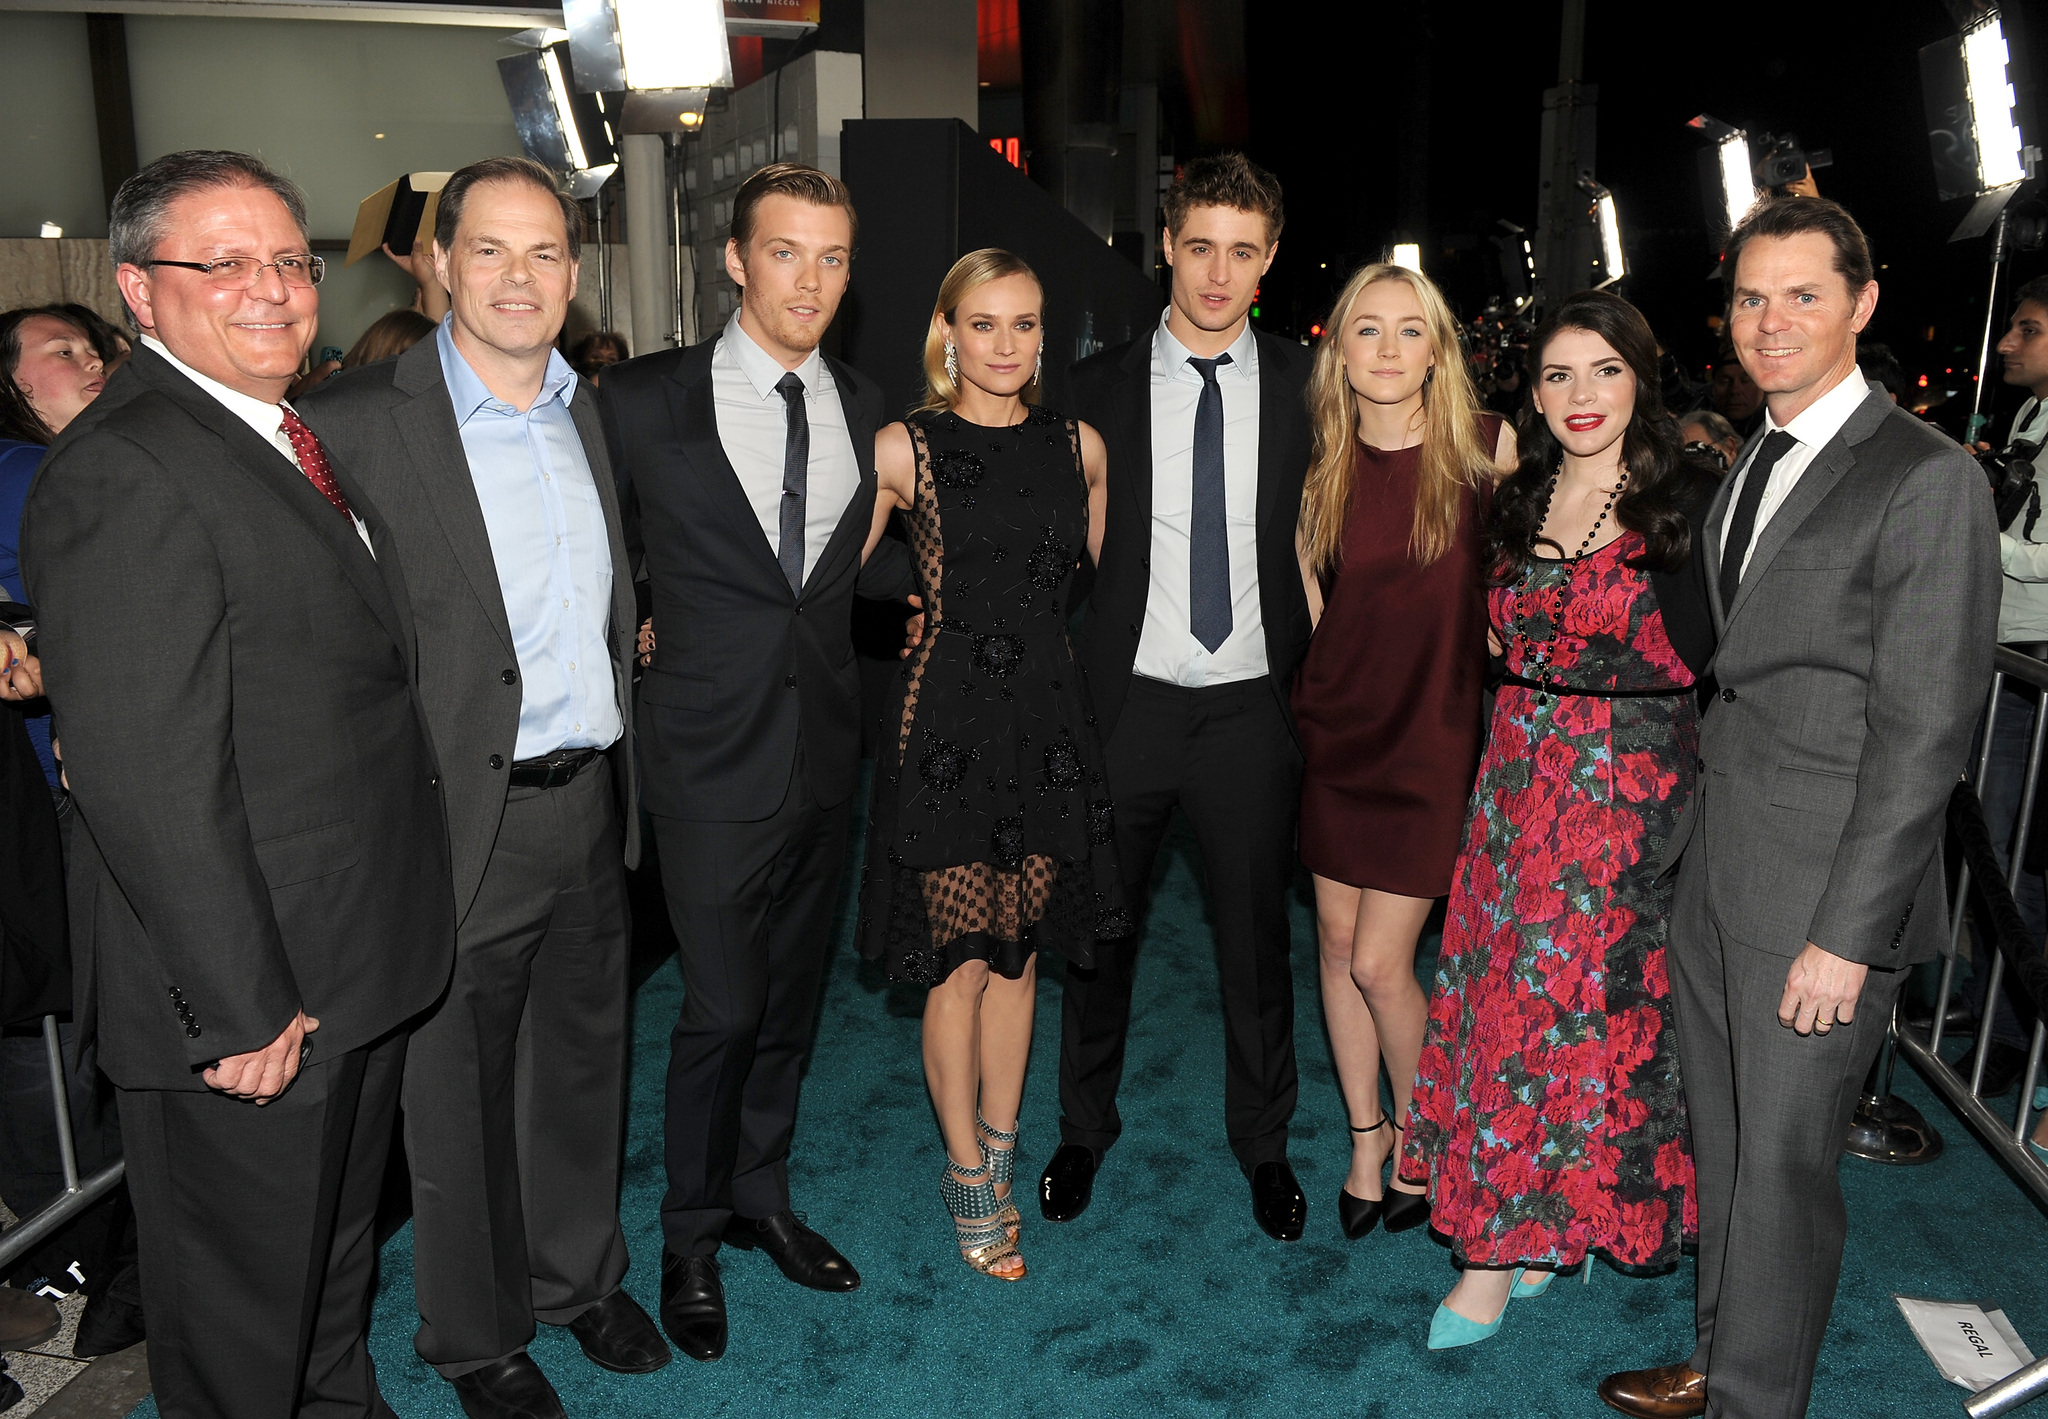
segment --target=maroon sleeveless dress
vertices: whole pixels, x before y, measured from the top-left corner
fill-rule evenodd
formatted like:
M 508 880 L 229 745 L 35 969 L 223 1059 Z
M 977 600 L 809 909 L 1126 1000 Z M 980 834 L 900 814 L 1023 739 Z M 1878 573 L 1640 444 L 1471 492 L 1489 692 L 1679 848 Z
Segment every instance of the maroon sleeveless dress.
M 1312 873 L 1349 885 L 1415 897 L 1438 897 L 1449 892 L 1464 819 L 1482 749 L 1487 610 L 1482 544 L 1487 500 L 1475 491 L 1464 503 L 1453 545 L 1427 568 L 1418 566 L 1409 549 L 1422 448 L 1383 451 L 1360 443 L 1337 571 L 1325 586 L 1325 607 L 1294 687 L 1293 706 L 1305 752 L 1299 831 L 1300 857 Z M 1486 414 L 1481 421 L 1484 448 L 1495 448 L 1502 420 Z

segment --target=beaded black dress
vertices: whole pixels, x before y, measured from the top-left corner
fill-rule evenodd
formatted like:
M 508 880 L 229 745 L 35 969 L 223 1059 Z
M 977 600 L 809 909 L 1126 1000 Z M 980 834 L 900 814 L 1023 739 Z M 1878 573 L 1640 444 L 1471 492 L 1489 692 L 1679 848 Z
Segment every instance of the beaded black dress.
M 949 413 L 919 413 L 907 421 L 915 454 L 916 489 L 906 521 L 927 615 L 925 637 L 900 674 L 876 760 L 858 929 L 863 956 L 884 962 L 893 978 L 932 986 L 975 958 L 1015 980 L 1036 950 L 1052 949 L 1083 968 L 1094 965 L 1094 942 L 1130 934 L 1114 846 L 1114 821 L 1094 719 L 1066 633 L 1066 595 L 1086 546 L 1088 494 L 1075 424 L 1039 407 L 1017 426 L 989 429 Z

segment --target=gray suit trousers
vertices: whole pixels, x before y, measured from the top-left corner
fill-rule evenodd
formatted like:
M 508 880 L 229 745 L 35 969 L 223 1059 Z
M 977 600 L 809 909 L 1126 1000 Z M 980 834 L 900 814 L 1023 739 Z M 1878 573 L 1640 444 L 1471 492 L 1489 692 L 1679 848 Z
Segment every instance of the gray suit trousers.
M 1886 1033 L 1905 971 L 1870 970 L 1852 1023 L 1802 1037 L 1776 1018 L 1792 959 L 1753 948 L 1727 935 L 1708 904 L 1707 852 L 1688 853 L 1678 875 L 1668 955 L 1686 1100 L 1690 1116 L 1699 1205 L 1697 1348 L 1689 1363 L 1707 1376 L 1709 1419 L 1794 1419 L 1804 1415 L 1840 1272 L 1848 1219 L 1837 1172 L 1848 1125 L 1862 1083 Z
M 566 786 L 512 789 L 478 895 L 459 928 L 453 977 L 447 993 L 414 1035 L 404 1087 L 405 1137 L 413 1181 L 418 1354 L 450 1380 L 526 1348 L 537 1320 L 564 1325 L 618 1288 L 629 1263 L 617 1212 L 623 1124 L 630 933 L 616 801 L 608 761 L 601 757 Z

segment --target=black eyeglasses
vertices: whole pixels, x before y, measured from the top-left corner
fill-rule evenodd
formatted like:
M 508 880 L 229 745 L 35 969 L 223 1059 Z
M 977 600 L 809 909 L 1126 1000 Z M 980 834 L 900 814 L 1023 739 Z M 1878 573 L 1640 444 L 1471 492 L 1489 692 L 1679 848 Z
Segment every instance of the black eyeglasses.
M 254 286 L 265 269 L 274 268 L 288 287 L 315 287 L 323 280 L 326 264 L 323 257 L 310 255 L 286 255 L 271 262 L 259 262 L 254 257 L 232 256 L 205 262 L 154 260 L 142 263 L 146 266 L 169 266 L 201 272 L 216 289 L 245 290 Z

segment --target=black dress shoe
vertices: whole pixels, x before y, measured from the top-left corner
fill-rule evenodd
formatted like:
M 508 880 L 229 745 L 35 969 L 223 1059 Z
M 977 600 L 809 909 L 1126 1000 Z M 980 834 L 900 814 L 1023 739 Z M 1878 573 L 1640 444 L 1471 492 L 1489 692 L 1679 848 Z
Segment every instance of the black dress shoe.
M 1254 1217 L 1267 1234 L 1280 1241 L 1298 1241 L 1303 1234 L 1307 1210 L 1306 1198 L 1288 1162 L 1284 1159 L 1257 1164 L 1251 1177 Z
M 1337 1207 L 1341 1230 L 1348 1239 L 1356 1240 L 1368 1234 L 1379 1222 L 1383 1206 L 1383 1201 L 1356 1198 L 1340 1187 Z
M 727 1244 L 746 1251 L 758 1246 L 769 1255 L 788 1279 L 812 1289 L 828 1292 L 846 1292 L 860 1287 L 859 1273 L 832 1245 L 795 1213 L 786 1209 L 767 1218 L 756 1220 L 741 1218 L 736 1214 L 728 1221 L 722 1240 Z
M 25 1398 L 25 1392 L 8 1372 L 4 1358 L 0 1358 L 0 1412 L 12 1409 Z
M 699 1361 L 715 1361 L 724 1354 L 728 1341 L 728 1324 L 719 1266 L 715 1256 L 683 1257 L 664 1252 L 660 1323 L 682 1354 Z
M 83 1359 L 95 1358 L 130 1348 L 146 1338 L 142 1309 L 119 1295 L 103 1292 L 88 1297 L 77 1328 L 72 1349 L 72 1356 Z
M 1068 1142 L 1061 1145 L 1050 1160 L 1040 1180 L 1039 1193 L 1042 1214 L 1049 1222 L 1064 1222 L 1076 1218 L 1090 1205 L 1094 1177 L 1100 1164 L 1095 1151 L 1084 1145 Z
M 604 1298 L 570 1322 L 568 1327 L 588 1359 L 600 1367 L 618 1374 L 642 1374 L 657 1371 L 669 1363 L 673 1356 L 653 1321 L 631 1297 L 621 1289 Z
M 1427 1193 L 1410 1193 L 1390 1186 L 1383 1204 L 1382 1223 L 1389 1233 L 1402 1232 L 1427 1223 L 1431 1214 Z
M 557 1393 L 537 1364 L 522 1351 L 452 1380 L 464 1413 L 471 1419 L 567 1419 Z
M 1979 1097 L 1995 1098 L 2009 1092 L 2024 1072 L 2028 1052 L 1995 1038 L 1990 1042 Z M 1956 1071 L 1967 1083 L 1974 1067 L 1975 1047 L 1955 1064 Z

